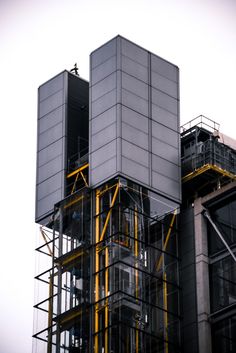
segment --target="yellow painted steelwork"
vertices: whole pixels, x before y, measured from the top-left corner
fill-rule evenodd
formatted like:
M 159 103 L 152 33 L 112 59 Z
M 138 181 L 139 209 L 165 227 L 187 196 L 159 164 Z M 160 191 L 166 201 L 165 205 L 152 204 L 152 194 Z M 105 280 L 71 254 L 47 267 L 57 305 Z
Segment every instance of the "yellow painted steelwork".
M 116 185 L 116 187 L 111 203 L 110 208 L 107 214 L 105 222 L 101 233 L 100 240 L 101 241 L 103 240 L 105 233 L 106 232 L 109 221 L 111 215 L 112 209 L 115 203 L 119 188 L 119 181 Z
M 84 251 L 79 249 L 79 251 L 73 252 L 71 255 L 69 252 L 69 256 L 64 259 L 64 260 L 61 261 L 63 262 L 60 262 L 62 266 L 68 265 L 71 262 L 75 260 L 79 257 L 83 255 L 84 253 Z M 55 261 L 55 263 L 57 263 L 60 261 Z
M 164 331 L 165 344 L 164 342 L 165 349 L 165 353 L 167 353 L 169 352 L 168 341 L 168 314 L 167 309 L 168 311 L 168 299 L 167 294 L 168 296 L 167 289 L 167 283 L 166 281 L 167 277 L 166 272 L 164 272 L 163 293 L 163 299 L 164 313 L 164 327 L 165 333 Z
M 84 198 L 84 195 L 82 195 L 78 197 L 73 200 L 65 205 L 64 208 L 65 209 L 66 209 L 71 206 L 80 201 Z
M 40 226 L 40 232 L 43 238 L 48 249 L 49 255 L 52 256 L 53 256 L 52 250 L 51 249 L 48 243 L 46 236 L 45 231 L 44 231 L 42 226 Z
M 97 332 L 99 331 L 99 321 L 98 304 L 97 304 L 99 300 L 99 272 L 98 274 L 99 268 L 99 254 L 98 250 L 99 236 L 99 221 L 100 205 L 99 190 L 96 190 L 95 211 L 95 244 L 96 242 L 95 251 L 95 273 L 96 271 L 95 278 L 95 314 L 94 312 L 95 320 L 95 353 L 98 353 L 99 349 L 99 345 L 98 336 Z
M 49 294 L 48 311 L 48 336 L 47 349 L 47 353 L 52 353 L 52 327 L 53 309 L 53 287 L 52 274 L 50 274 L 49 281 Z
M 135 206 L 134 217 L 134 254 L 137 261 L 138 256 L 138 219 L 137 206 Z M 136 353 L 138 353 L 139 347 L 139 335 L 138 326 L 138 322 L 136 322 L 135 339 L 135 349 Z M 138 290 L 139 280 L 138 273 L 138 269 L 136 269 L 135 272 L 135 293 L 136 301 L 138 301 Z M 137 262 L 136 263 L 136 268 L 137 266 Z
M 68 174 L 67 177 L 68 178 L 72 177 L 73 176 L 87 168 L 88 168 L 89 164 L 90 163 L 85 163 L 87 164 L 83 165 L 74 171 Z
M 82 177 L 86 187 L 88 187 L 88 184 L 84 175 L 82 171 L 80 171 L 80 173 Z
M 107 299 L 109 288 L 109 268 L 108 270 L 109 262 L 109 252 L 108 247 L 106 247 L 105 252 L 105 265 L 106 269 L 105 270 L 105 295 L 106 299 L 105 312 L 105 353 L 109 353 L 108 348 L 108 335 L 109 317 L 108 298 Z
M 167 251 L 166 250 L 168 243 L 171 233 L 174 223 L 177 213 L 177 210 L 175 210 L 172 217 L 170 225 L 168 230 L 167 235 L 165 239 L 163 247 L 163 251 Z M 158 270 L 156 271 L 159 271 L 162 264 L 163 259 L 163 255 L 162 253 L 157 263 L 156 269 Z
M 212 170 L 220 174 L 225 177 L 227 177 L 233 180 L 236 180 L 236 175 L 227 171 L 223 169 L 218 166 L 211 164 L 207 164 L 199 168 L 188 174 L 182 178 L 182 183 L 188 182 L 190 180 L 200 175 L 209 170 Z

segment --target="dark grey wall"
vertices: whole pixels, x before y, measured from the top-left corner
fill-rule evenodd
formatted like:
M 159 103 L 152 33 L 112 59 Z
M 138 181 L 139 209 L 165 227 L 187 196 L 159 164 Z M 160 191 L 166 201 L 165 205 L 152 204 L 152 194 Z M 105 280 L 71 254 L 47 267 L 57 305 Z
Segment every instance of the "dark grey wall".
M 156 190 L 163 195 L 180 202 L 181 198 L 180 169 L 179 105 L 179 72 L 177 67 L 131 42 L 118 36 L 91 53 L 90 71 L 90 181 L 92 188 L 117 174 L 121 174 L 139 183 L 143 184 Z
M 180 231 L 179 235 L 180 255 L 181 260 L 180 265 L 180 283 L 182 290 L 182 314 L 183 318 L 181 323 L 182 339 L 182 353 L 198 353 L 198 337 L 197 314 L 196 284 L 195 255 L 194 223 L 193 208 L 189 206 L 189 208 L 181 211 L 180 216 Z
M 64 71 L 45 83 L 39 87 L 38 94 L 38 124 L 37 147 L 36 199 L 36 211 L 35 216 L 36 222 L 43 224 L 49 214 L 53 211 L 54 205 L 65 197 L 65 179 L 67 168 L 67 157 L 74 154 L 78 151 L 77 144 L 79 134 L 88 140 L 88 82 L 85 81 L 67 71 Z

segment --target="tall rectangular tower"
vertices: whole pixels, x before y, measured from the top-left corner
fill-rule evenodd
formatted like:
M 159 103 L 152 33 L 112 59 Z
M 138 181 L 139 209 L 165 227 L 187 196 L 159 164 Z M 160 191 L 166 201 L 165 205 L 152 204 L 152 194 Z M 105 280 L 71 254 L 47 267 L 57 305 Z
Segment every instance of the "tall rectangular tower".
M 91 53 L 90 70 L 90 186 L 95 187 L 117 175 L 122 175 L 137 182 L 178 203 L 181 201 L 180 164 L 179 106 L 179 69 L 174 65 L 120 36 L 118 36 Z

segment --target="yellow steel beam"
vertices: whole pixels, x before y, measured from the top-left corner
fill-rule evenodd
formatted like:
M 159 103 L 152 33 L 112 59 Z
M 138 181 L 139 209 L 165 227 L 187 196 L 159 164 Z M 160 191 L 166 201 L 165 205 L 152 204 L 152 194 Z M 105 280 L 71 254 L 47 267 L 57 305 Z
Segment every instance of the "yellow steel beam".
M 80 173 L 82 177 L 85 184 L 85 186 L 89 187 L 88 186 L 88 184 L 86 179 L 82 171 L 80 171 Z
M 175 210 L 172 217 L 170 225 L 168 230 L 167 235 L 164 242 L 163 251 L 167 251 L 166 250 L 168 243 L 171 233 L 174 222 L 177 214 L 177 210 Z M 163 253 L 162 253 L 157 263 L 157 267 L 156 265 L 157 271 L 159 271 L 162 264 L 163 258 Z
M 167 285 L 166 278 L 167 280 L 166 271 L 164 274 L 163 291 L 163 299 L 164 313 L 164 326 L 165 330 L 164 335 L 165 341 L 164 345 L 165 349 L 165 353 L 167 353 L 169 352 L 168 341 L 168 311 L 167 313 L 168 307 L 168 299 L 167 295 L 168 295 L 167 289 Z
M 79 171 L 78 174 L 77 174 L 72 188 L 71 195 L 73 194 L 76 186 L 76 184 L 78 180 L 80 173 Z
M 236 175 L 225 170 L 215 165 L 211 164 L 207 164 L 203 166 L 188 174 L 183 177 L 182 180 L 183 183 L 187 182 L 192 179 L 200 175 L 208 170 L 213 170 L 217 172 L 223 176 L 227 177 L 231 179 L 236 180 Z
M 72 177 L 73 176 L 87 168 L 88 168 L 89 164 L 90 163 L 87 163 L 83 165 L 74 171 L 68 174 L 67 177 L 68 178 Z
M 53 285 L 52 274 L 50 274 L 49 281 L 49 294 L 48 311 L 48 336 L 47 349 L 47 353 L 52 353 L 52 327 L 53 309 Z
M 40 228 L 40 232 L 44 240 L 49 252 L 50 256 L 53 256 L 53 253 L 48 243 L 45 232 L 44 231 L 42 225 Z
M 137 206 L 135 206 L 134 217 L 134 253 L 136 260 L 138 257 L 138 219 Z M 135 339 L 135 349 L 136 353 L 138 353 L 139 347 L 139 335 L 138 326 L 138 322 L 136 322 Z M 138 301 L 138 286 L 139 282 L 138 273 L 138 269 L 136 269 L 135 272 L 135 293 L 136 301 Z
M 109 268 L 108 270 L 109 262 L 109 254 L 108 247 L 106 247 L 105 252 L 105 268 L 106 266 L 105 273 L 105 295 L 106 299 L 105 314 L 105 353 L 109 353 L 108 346 L 108 332 L 109 318 L 108 297 L 107 299 L 109 288 Z
M 72 312 L 67 314 L 66 317 L 62 318 L 64 319 L 59 320 L 60 324 L 62 325 L 68 322 L 69 321 L 74 319 L 79 316 L 83 313 L 83 310 L 79 310 L 79 311 Z
M 96 271 L 95 278 L 95 309 L 94 313 L 95 329 L 95 353 L 99 353 L 99 343 L 98 339 L 99 323 L 98 303 L 99 299 L 99 272 L 98 274 L 99 268 L 99 254 L 97 250 L 97 245 L 99 242 L 99 235 L 100 231 L 99 230 L 100 226 L 99 225 L 99 221 L 100 205 L 99 190 L 96 190 L 95 209 L 95 244 L 96 242 L 95 251 L 95 273 Z
M 105 222 L 101 233 L 100 240 L 101 241 L 103 240 L 105 233 L 106 232 L 110 217 L 112 211 L 112 207 L 113 207 L 116 200 L 117 194 L 118 194 L 119 186 L 119 182 L 116 184 L 116 188 L 111 202 L 110 208 L 107 214 Z
M 64 207 L 64 209 L 65 209 L 80 201 L 84 198 L 84 195 L 81 195 L 79 196 L 73 200 L 67 203 Z
M 79 251 L 74 253 L 74 252 L 67 257 L 63 260 L 62 259 L 61 265 L 64 266 L 73 261 L 84 254 L 84 251 L 83 250 L 79 250 Z M 54 261 L 57 263 L 59 263 L 59 261 Z

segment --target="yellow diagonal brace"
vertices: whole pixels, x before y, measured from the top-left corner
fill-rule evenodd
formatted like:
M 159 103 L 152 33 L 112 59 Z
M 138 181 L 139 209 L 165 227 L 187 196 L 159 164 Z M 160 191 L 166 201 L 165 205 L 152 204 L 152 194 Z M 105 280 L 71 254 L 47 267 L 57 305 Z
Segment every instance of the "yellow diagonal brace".
M 113 207 L 116 200 L 117 194 L 118 194 L 119 186 L 119 181 L 116 186 L 116 187 L 111 203 L 110 208 L 107 215 L 102 231 L 100 238 L 100 241 L 102 241 L 104 237 L 105 233 L 107 229 L 108 224 L 112 210 L 112 206 Z
M 51 249 L 46 238 L 45 232 L 44 231 L 42 227 L 40 227 L 40 232 L 44 240 L 49 252 L 50 256 L 53 256 L 52 250 Z
M 175 210 L 173 214 L 169 228 L 167 234 L 164 244 L 163 249 L 163 251 L 165 251 L 167 247 L 168 243 L 171 233 L 174 222 L 176 217 L 177 211 Z M 157 264 L 157 270 L 158 272 L 160 268 L 163 260 L 163 255 L 162 253 Z
M 82 177 L 85 184 L 85 186 L 89 187 L 88 186 L 88 184 L 84 175 L 82 171 L 80 171 L 80 173 Z
M 73 186 L 71 193 L 71 196 L 73 194 L 75 190 L 76 184 L 78 180 L 80 174 L 79 172 L 76 176 Z

